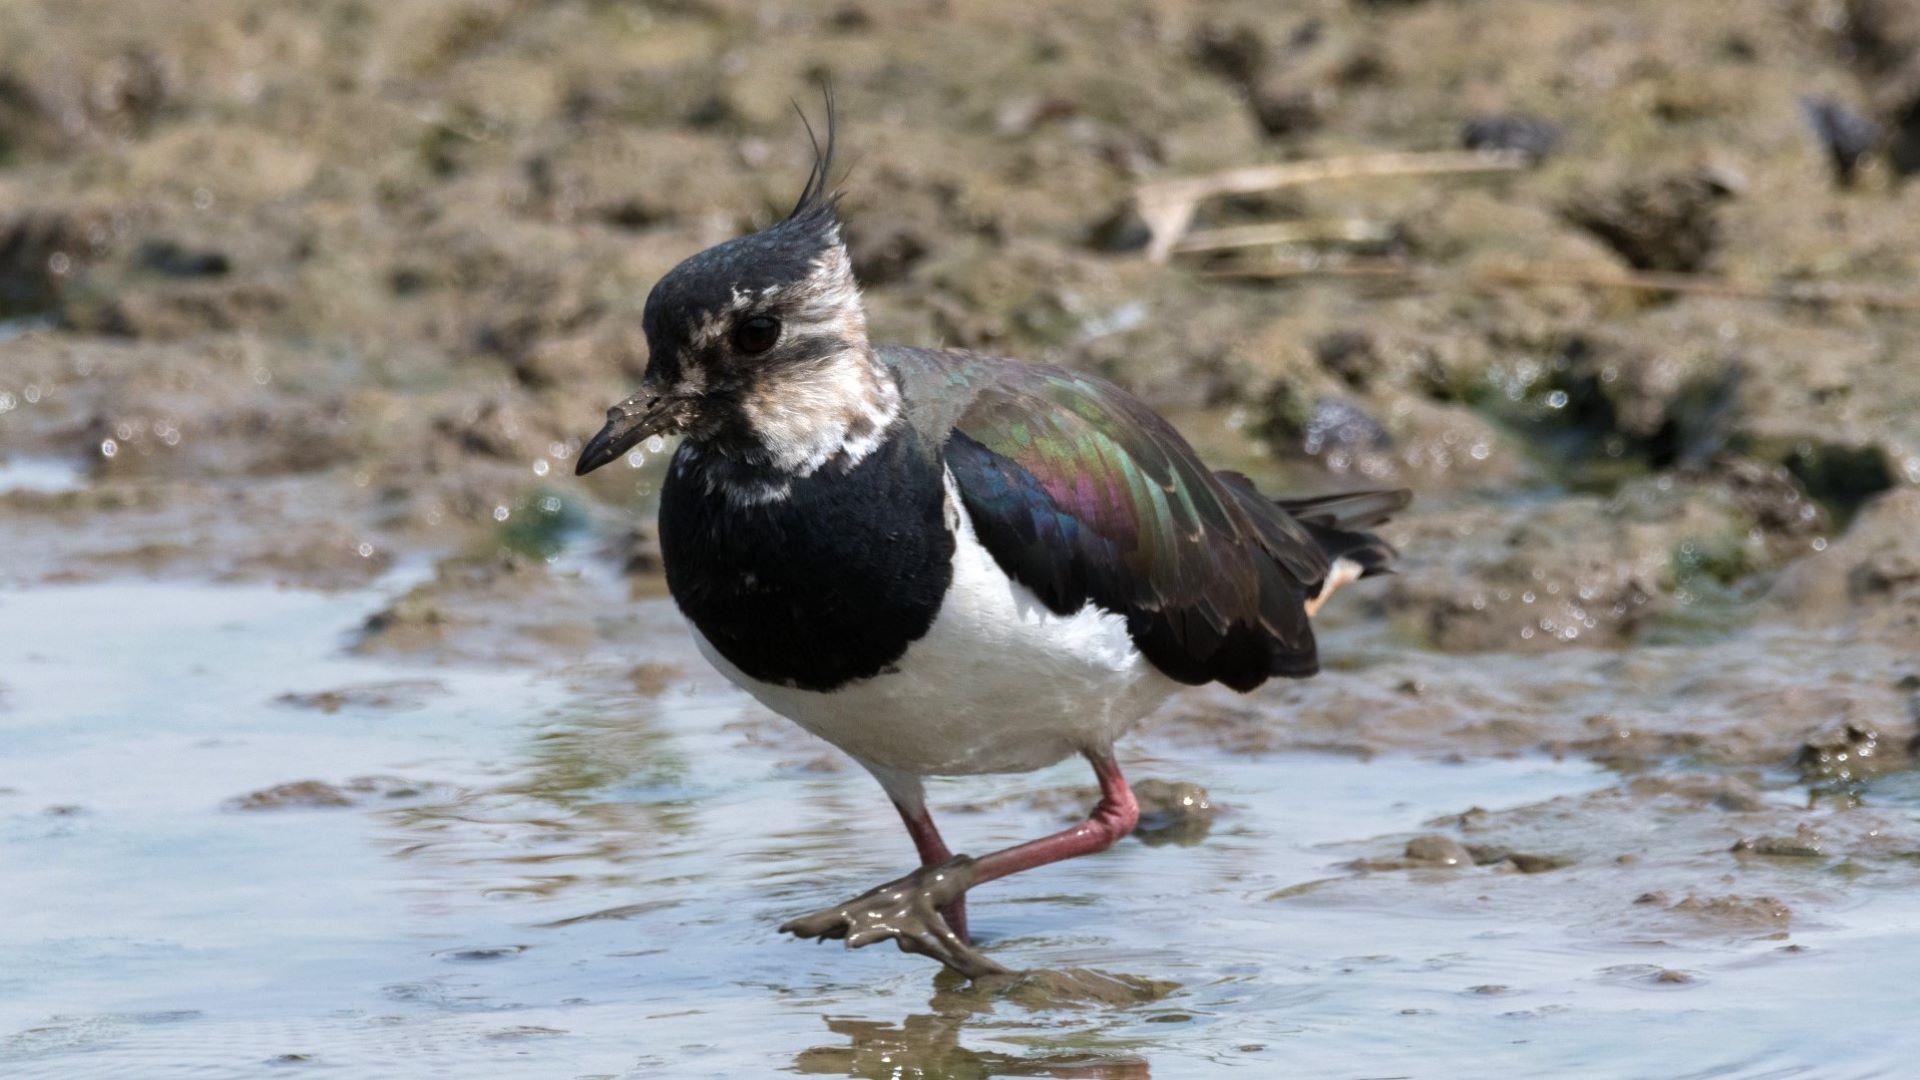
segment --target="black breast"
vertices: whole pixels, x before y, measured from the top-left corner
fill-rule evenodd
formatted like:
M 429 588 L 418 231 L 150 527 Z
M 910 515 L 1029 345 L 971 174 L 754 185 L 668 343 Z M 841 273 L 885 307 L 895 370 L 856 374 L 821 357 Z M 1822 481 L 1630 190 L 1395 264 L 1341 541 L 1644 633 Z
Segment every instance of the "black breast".
M 670 590 L 680 609 L 726 660 L 754 679 L 823 691 L 885 670 L 931 627 L 951 578 L 954 540 L 945 522 L 942 466 L 926 452 L 913 430 L 903 424 L 895 436 L 849 469 L 830 465 L 809 477 L 791 480 L 786 497 L 753 505 L 729 496 L 718 481 L 772 478 L 729 475 L 735 467 L 726 459 L 685 446 L 677 453 L 664 488 L 659 516 L 662 551 Z

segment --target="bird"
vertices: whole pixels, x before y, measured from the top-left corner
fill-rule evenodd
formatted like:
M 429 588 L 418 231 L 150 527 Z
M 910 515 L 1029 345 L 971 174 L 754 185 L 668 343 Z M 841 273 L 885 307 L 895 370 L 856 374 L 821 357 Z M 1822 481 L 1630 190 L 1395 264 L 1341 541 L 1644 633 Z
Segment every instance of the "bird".
M 1135 828 L 1140 809 L 1116 758 L 1115 743 L 1182 687 L 1216 683 L 1248 693 L 1274 678 L 1307 678 L 1319 669 L 1312 619 L 1337 588 L 1390 570 L 1396 551 L 1371 530 L 1411 501 L 1405 488 L 1271 499 L 1240 473 L 1210 469 L 1174 427 L 1122 387 L 1084 372 L 968 351 L 873 343 L 841 226 L 841 193 L 832 182 L 837 120 L 829 89 L 823 142 L 805 122 L 814 162 L 796 203 L 782 220 L 689 256 L 654 284 L 640 318 L 649 353 L 638 391 L 613 407 L 576 459 L 583 476 L 654 436 L 680 435 L 659 493 L 658 538 L 668 590 L 706 660 L 760 703 L 846 753 L 876 778 L 915 843 L 919 868 L 845 902 L 785 922 L 781 932 L 858 947 L 888 940 L 974 979 L 1013 971 L 973 945 L 965 903 L 971 889 L 1008 875 L 1109 848 Z M 926 778 L 1034 771 L 1078 755 L 1090 763 L 1101 794 L 1087 819 L 1063 831 L 976 857 L 951 852 L 927 806 Z

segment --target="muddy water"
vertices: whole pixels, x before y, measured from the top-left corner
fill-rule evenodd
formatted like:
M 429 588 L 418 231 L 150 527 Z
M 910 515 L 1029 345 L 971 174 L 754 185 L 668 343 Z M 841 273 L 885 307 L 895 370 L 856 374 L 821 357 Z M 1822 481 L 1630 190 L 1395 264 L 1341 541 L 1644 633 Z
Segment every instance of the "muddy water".
M 274 1064 L 352 1076 L 1039 1075 L 1473 1075 L 1565 1069 L 1623 1075 L 1869 1074 L 1900 1063 L 1908 1009 L 1901 995 L 1850 996 L 1851 987 L 1905 985 L 1920 962 L 1920 899 L 1867 878 L 1787 936 L 1608 933 L 1581 922 L 1586 896 L 1623 870 L 1586 863 L 1535 875 L 1467 869 L 1354 870 L 1472 806 L 1496 815 L 1580 800 L 1618 780 L 1589 763 L 1523 756 L 1455 762 L 1414 755 L 1233 754 L 1147 734 L 1127 752 L 1136 776 L 1201 782 L 1224 810 L 1196 842 L 1140 844 L 982 889 L 973 918 L 994 954 L 1019 966 L 1084 971 L 1076 989 L 1045 981 L 971 990 L 896 952 L 798 945 L 773 934 L 776 922 L 899 872 L 910 849 L 870 781 L 765 736 L 764 716 L 698 666 L 669 605 L 643 601 L 638 621 L 657 671 L 681 670 L 652 698 L 610 689 L 581 663 L 505 670 L 359 658 L 342 649 L 358 623 L 409 582 L 399 576 L 366 593 L 156 583 L 53 586 L 0 594 L 0 866 L 0 1076 L 257 1076 Z M 956 845 L 977 851 L 1054 828 L 1068 809 L 1038 794 L 1084 782 L 1066 765 L 1045 775 L 944 784 L 934 791 Z M 1880 801 L 1920 805 L 1920 791 L 1890 781 Z M 1804 801 L 1805 792 L 1780 784 L 1768 798 Z

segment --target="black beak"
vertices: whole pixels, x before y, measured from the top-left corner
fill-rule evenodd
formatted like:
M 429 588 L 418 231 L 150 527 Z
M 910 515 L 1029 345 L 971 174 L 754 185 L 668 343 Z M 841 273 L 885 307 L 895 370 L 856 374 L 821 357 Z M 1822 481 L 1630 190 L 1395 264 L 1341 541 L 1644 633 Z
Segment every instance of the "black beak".
M 608 410 L 606 424 L 583 448 L 576 464 L 576 476 L 582 476 L 618 458 L 634 445 L 655 434 L 662 434 L 671 400 L 663 396 L 643 390 Z

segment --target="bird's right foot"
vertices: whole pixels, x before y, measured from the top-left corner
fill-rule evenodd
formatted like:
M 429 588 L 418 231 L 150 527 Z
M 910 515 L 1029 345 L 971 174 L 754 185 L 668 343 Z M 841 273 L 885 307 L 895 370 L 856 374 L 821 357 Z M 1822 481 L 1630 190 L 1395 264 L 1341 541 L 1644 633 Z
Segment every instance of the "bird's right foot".
M 941 911 L 963 896 L 974 880 L 974 859 L 962 854 L 936 866 L 929 866 L 871 890 L 848 902 L 785 922 L 779 931 L 817 940 L 844 939 L 849 948 L 857 948 L 891 938 L 902 951 L 930 956 L 968 979 L 1013 972 L 973 948 L 944 918 Z

